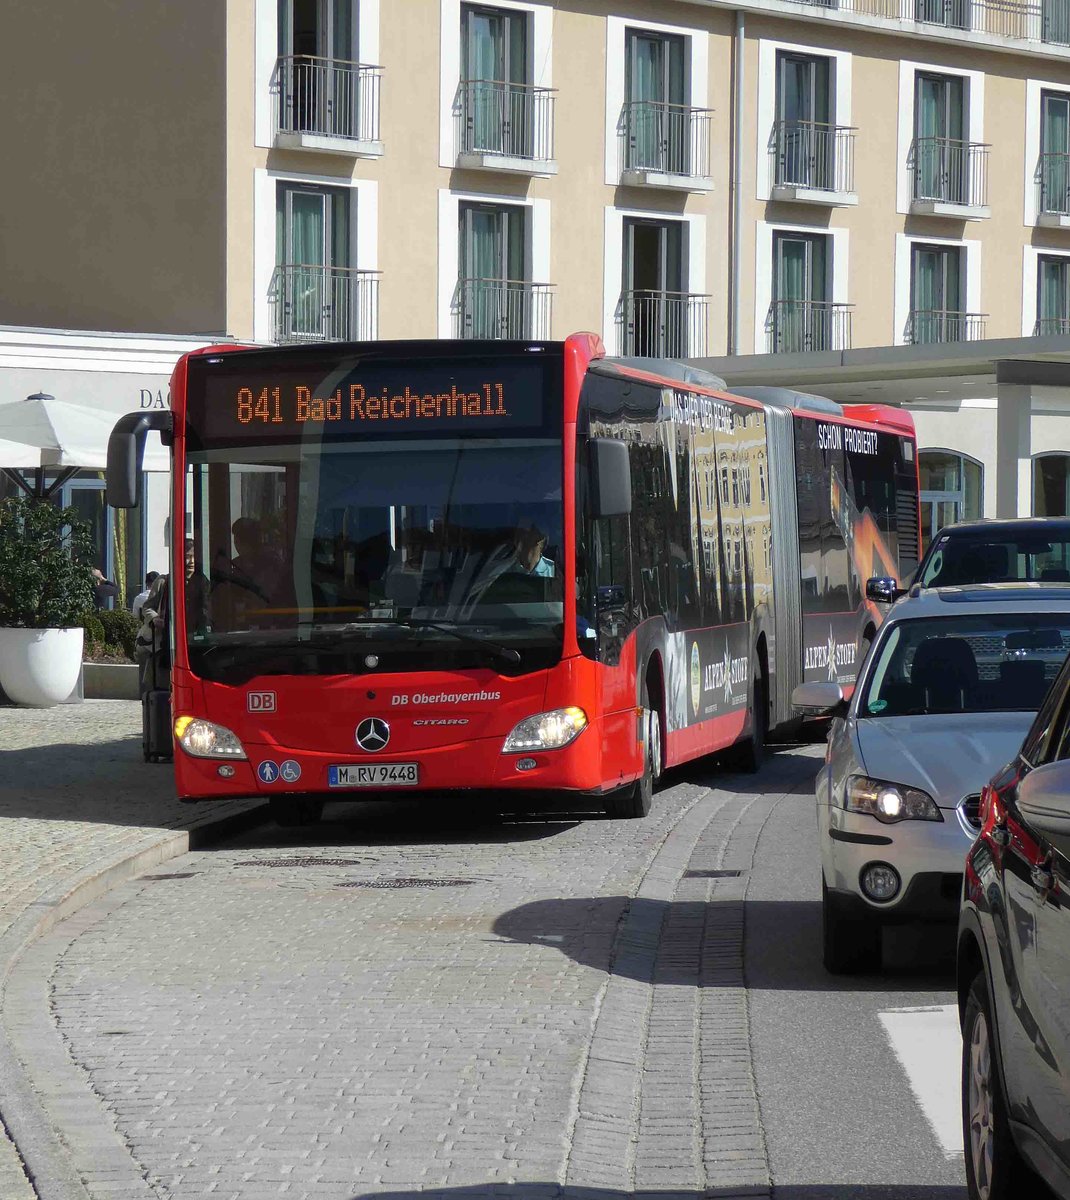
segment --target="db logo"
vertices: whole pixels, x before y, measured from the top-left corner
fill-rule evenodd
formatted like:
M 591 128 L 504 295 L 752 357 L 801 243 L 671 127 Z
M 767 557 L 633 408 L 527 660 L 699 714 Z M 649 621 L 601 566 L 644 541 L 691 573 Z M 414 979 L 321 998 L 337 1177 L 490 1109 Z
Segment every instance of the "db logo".
M 276 711 L 276 693 L 272 691 L 252 692 L 247 694 L 247 712 L 252 713 L 270 713 Z

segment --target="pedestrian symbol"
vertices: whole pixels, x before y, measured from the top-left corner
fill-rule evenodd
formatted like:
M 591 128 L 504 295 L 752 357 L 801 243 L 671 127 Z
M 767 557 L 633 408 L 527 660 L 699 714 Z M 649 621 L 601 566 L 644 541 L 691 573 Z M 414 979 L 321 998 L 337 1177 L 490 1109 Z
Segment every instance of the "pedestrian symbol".
M 300 779 L 301 775 L 301 768 L 299 763 L 294 760 L 285 760 L 280 764 L 279 772 L 284 782 L 289 783 L 293 783 Z
M 279 767 L 272 761 L 268 760 L 260 763 L 257 769 L 257 774 L 262 783 L 269 784 L 273 783 L 279 778 Z

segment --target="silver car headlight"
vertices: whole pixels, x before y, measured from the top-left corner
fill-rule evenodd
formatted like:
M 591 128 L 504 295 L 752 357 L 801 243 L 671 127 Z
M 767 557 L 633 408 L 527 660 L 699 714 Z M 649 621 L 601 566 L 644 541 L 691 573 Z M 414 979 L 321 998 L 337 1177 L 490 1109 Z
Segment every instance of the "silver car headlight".
M 185 716 L 179 716 L 174 723 L 175 738 L 186 753 L 194 757 L 212 758 L 246 759 L 246 754 L 235 734 L 227 728 L 202 719 Z
M 561 748 L 573 741 L 588 724 L 586 713 L 579 707 L 568 707 L 538 714 L 519 722 L 509 734 L 503 746 L 503 753 L 520 753 Z
M 860 775 L 853 775 L 848 778 L 845 791 L 844 806 L 846 810 L 870 815 L 885 823 L 895 823 L 906 820 L 943 821 L 940 810 L 928 793 L 917 789 Z

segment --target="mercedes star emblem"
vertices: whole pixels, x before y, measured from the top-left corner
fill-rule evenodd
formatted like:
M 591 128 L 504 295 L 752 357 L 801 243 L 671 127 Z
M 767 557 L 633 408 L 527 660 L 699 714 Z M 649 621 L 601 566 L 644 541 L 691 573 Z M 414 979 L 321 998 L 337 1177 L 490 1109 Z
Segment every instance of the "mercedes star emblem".
M 389 724 L 381 718 L 366 718 L 357 726 L 355 734 L 357 744 L 362 749 L 368 752 L 377 752 L 383 749 L 388 743 L 390 735 Z

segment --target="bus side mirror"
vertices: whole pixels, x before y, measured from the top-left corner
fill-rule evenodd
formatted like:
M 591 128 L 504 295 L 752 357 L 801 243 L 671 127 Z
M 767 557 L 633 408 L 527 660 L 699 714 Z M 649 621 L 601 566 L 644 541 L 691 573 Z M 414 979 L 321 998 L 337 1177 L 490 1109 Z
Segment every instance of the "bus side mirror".
M 118 420 L 109 437 L 106 474 L 106 498 L 109 505 L 116 508 L 132 508 L 140 504 L 142 466 L 146 434 L 150 429 L 158 431 L 166 444 L 170 444 L 173 427 L 172 412 L 165 410 L 154 410 L 147 412 L 135 412 L 126 414 Z
M 905 594 L 905 589 L 901 588 L 893 577 L 875 577 L 868 580 L 866 586 L 866 599 L 881 603 L 891 604 L 902 595 Z
M 632 507 L 630 468 L 627 445 L 621 441 L 605 438 L 592 438 L 589 443 L 593 517 L 600 518 L 629 515 Z

